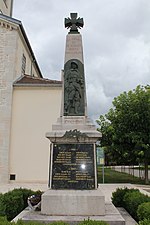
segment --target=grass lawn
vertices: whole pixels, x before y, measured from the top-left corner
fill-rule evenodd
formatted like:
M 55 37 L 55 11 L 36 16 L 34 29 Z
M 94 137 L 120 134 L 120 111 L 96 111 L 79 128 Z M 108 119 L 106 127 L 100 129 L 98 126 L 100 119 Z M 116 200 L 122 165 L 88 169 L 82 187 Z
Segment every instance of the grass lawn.
M 144 180 L 141 180 L 141 179 L 137 177 L 133 177 L 133 176 L 126 173 L 119 172 L 112 170 L 109 168 L 105 168 L 104 171 L 104 183 L 123 183 L 140 184 L 144 184 Z M 98 183 L 103 183 L 102 174 L 102 167 L 98 166 Z

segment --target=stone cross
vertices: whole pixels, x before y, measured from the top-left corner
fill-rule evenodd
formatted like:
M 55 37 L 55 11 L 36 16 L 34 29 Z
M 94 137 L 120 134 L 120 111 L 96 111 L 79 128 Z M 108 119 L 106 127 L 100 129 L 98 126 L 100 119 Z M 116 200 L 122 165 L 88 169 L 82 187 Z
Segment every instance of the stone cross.
M 70 17 L 72 18 L 67 17 L 69 18 L 65 18 L 65 28 L 68 27 L 66 28 L 70 28 L 70 32 L 68 33 L 80 33 L 78 32 L 78 28 L 79 28 L 83 27 L 84 23 L 83 18 L 77 18 L 77 13 L 70 13 Z

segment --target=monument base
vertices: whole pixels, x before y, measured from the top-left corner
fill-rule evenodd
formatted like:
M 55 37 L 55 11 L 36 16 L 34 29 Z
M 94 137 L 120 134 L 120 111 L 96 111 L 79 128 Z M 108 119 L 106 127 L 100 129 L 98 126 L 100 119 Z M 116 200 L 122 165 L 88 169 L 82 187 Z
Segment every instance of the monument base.
M 103 195 L 100 189 L 94 190 L 83 190 L 85 191 L 79 190 L 53 190 L 51 189 L 47 191 L 42 195 L 41 208 L 41 213 L 45 215 L 58 216 L 56 215 L 63 216 L 92 216 L 105 215 L 105 200 Z
M 54 216 L 44 215 L 39 211 L 34 211 L 27 209 L 26 209 L 20 213 L 17 217 L 12 220 L 15 222 L 17 222 L 19 218 L 25 222 L 27 222 L 34 221 L 43 223 L 43 224 L 56 222 L 61 221 L 68 223 L 70 225 L 78 225 L 79 223 L 79 222 L 90 219 L 90 220 L 99 221 L 104 221 L 108 223 L 110 225 L 123 225 L 128 224 L 128 220 L 129 221 L 133 222 L 130 224 L 136 224 L 127 212 L 122 214 L 118 211 L 112 203 L 106 203 L 105 206 L 105 215 L 99 216 L 66 216 L 68 215 L 62 216 Z M 126 218 L 127 222 L 125 222 L 125 220 Z

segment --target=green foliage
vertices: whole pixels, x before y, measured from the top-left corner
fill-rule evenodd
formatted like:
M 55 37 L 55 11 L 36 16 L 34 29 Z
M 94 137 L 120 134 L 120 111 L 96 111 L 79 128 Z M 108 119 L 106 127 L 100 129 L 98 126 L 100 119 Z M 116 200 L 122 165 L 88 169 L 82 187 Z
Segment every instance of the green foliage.
M 38 190 L 39 191 L 34 191 L 30 189 L 22 188 L 18 188 L 20 189 L 15 189 L 9 192 L 12 194 L 17 195 L 21 194 L 23 199 L 24 207 L 25 208 L 26 208 L 28 204 L 27 205 L 27 200 L 29 196 L 34 195 L 41 195 L 42 193 L 42 192 Z
M 149 155 L 150 147 L 150 86 L 137 86 L 135 90 L 127 92 L 121 94 L 113 100 L 113 106 L 106 115 L 100 117 L 97 121 L 100 127 L 98 129 L 102 134 L 102 138 L 101 145 L 106 147 L 106 154 L 108 154 L 110 159 L 111 159 L 112 163 L 133 165 L 138 162 L 144 162 L 145 166 L 145 171 L 147 171 L 147 166 L 150 161 L 150 153 Z M 146 181 L 148 180 L 146 176 Z
M 106 134 L 102 136 L 101 141 L 101 145 L 104 146 L 110 146 L 112 142 L 112 137 L 114 133 L 114 130 L 112 126 L 110 121 L 107 119 L 107 115 L 103 116 L 102 114 L 99 119 L 98 121 L 97 119 L 97 122 L 100 126 L 100 128 L 98 128 L 98 131 L 102 132 L 102 134 Z
M 124 207 L 129 213 L 137 222 L 140 218 L 140 220 L 145 219 L 145 218 L 150 219 L 150 197 L 141 193 L 138 189 L 130 189 L 126 188 L 122 189 L 121 188 L 117 188 L 115 192 L 112 193 L 112 203 L 117 207 Z
M 41 222 L 34 221 L 30 221 L 26 222 L 21 220 L 16 221 L 18 222 L 12 224 L 11 222 L 10 225 L 43 225 L 43 223 Z M 59 225 L 70 225 L 68 224 L 62 223 Z M 51 225 L 49 224 L 51 223 L 47 224 L 47 225 Z M 58 223 L 54 224 L 57 225 L 57 224 Z
M 138 221 L 137 210 L 138 210 L 138 206 L 145 202 L 150 202 L 150 197 L 148 197 L 148 196 L 141 193 L 141 192 L 134 191 L 132 192 L 127 192 L 124 197 L 123 201 L 125 202 L 125 208 L 136 221 Z
M 150 219 L 144 219 L 144 220 L 139 222 L 139 225 L 150 225 Z
M 68 223 L 61 221 L 58 221 L 50 223 L 50 225 L 70 225 Z
M 27 225 L 25 224 L 32 225 L 40 225 L 44 224 L 42 222 L 28 221 L 28 223 L 21 220 L 18 220 L 16 223 L 7 221 L 6 217 L 0 217 L 0 225 Z M 107 225 L 109 224 L 103 221 L 97 221 L 91 220 L 87 219 L 89 220 L 85 220 L 77 224 L 80 225 Z M 46 225 L 68 225 L 70 224 L 62 221 L 57 221 L 55 222 L 49 223 Z
M 78 225 L 107 225 L 109 224 L 103 221 L 98 221 L 87 219 L 89 220 L 85 220 L 79 223 Z
M 6 215 L 8 220 L 11 220 L 16 216 L 24 209 L 24 205 L 22 195 L 21 193 L 13 193 L 9 192 L 5 194 L 4 195 L 4 199 L 3 199 L 5 214 Z
M 11 225 L 10 222 L 9 223 L 6 217 L 0 217 L 0 225 Z
M 145 202 L 140 205 L 139 206 L 137 212 L 137 213 L 139 220 L 148 219 L 150 219 L 150 202 Z
M 13 224 L 16 225 L 43 225 L 43 223 L 42 222 L 32 221 L 25 222 L 21 220 L 18 220 L 17 223 Z M 63 225 L 69 225 L 67 224 L 62 224 Z M 46 224 L 49 225 L 51 224 Z M 56 223 L 56 225 L 57 225 L 57 224 Z M 60 224 L 60 225 L 61 225 L 61 224 Z
M 115 192 L 112 193 L 112 203 L 117 207 L 124 207 L 125 209 L 126 203 L 124 200 L 124 196 L 128 193 L 134 192 L 138 192 L 139 194 L 139 190 L 138 189 L 134 189 L 122 188 L 124 189 L 120 188 L 117 188 Z
M 19 188 L 21 189 L 15 189 L 4 194 L 0 194 L 0 216 L 6 216 L 9 221 L 11 220 L 19 214 L 23 209 L 27 207 L 27 198 L 32 195 L 35 194 L 43 194 L 39 191 L 35 192 L 29 189 L 23 189 Z
M 0 193 L 0 216 L 3 217 L 5 216 L 5 210 L 4 199 L 4 195 Z

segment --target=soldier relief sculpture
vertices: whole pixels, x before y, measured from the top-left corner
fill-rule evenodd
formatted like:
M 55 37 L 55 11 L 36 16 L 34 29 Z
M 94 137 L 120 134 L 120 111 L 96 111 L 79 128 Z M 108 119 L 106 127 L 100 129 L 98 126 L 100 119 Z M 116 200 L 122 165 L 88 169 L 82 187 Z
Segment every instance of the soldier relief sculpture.
M 64 115 L 67 116 L 74 116 L 78 115 L 80 116 L 84 115 L 84 76 L 83 67 L 82 63 L 78 60 L 71 60 L 67 62 L 65 66 L 64 81 Z

